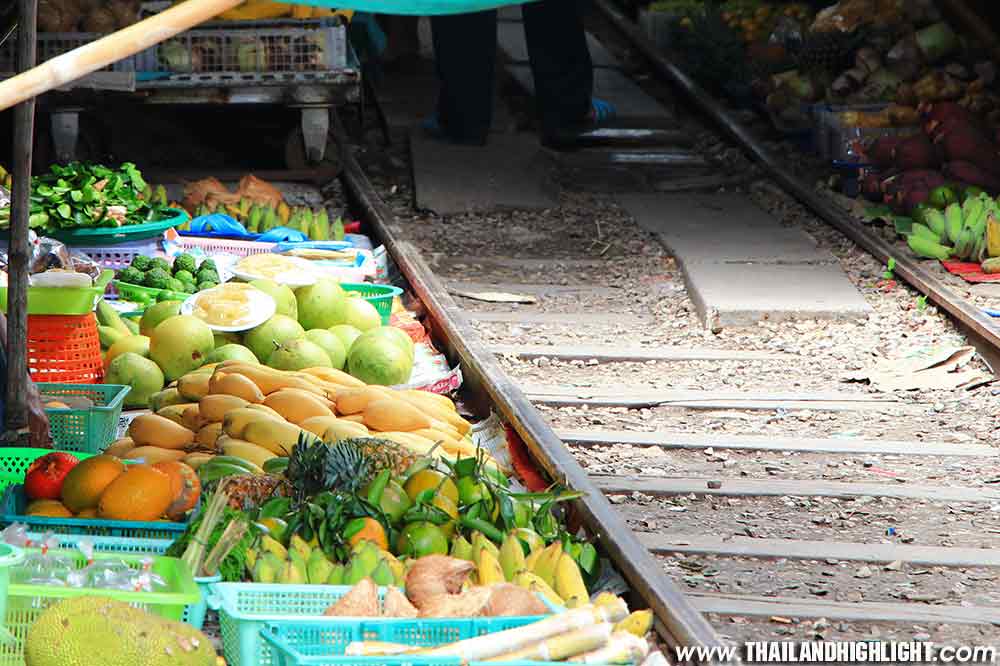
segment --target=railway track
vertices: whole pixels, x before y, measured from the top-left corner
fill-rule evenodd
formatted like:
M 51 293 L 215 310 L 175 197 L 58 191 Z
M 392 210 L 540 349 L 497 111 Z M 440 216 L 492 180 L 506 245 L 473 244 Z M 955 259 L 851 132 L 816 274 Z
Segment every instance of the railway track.
M 356 211 L 381 239 L 422 304 L 448 357 L 462 364 L 469 407 L 482 414 L 493 407 L 511 425 L 552 478 L 586 492 L 578 507 L 581 516 L 636 592 L 656 612 L 660 635 L 668 644 L 718 644 L 751 640 L 894 639 L 995 646 L 1000 639 L 1000 460 L 991 417 L 998 399 L 988 386 L 967 392 L 878 393 L 861 384 L 842 382 L 844 372 L 869 366 L 874 352 L 898 349 L 900 336 L 916 344 L 974 344 L 988 360 L 1000 349 L 996 329 L 915 262 L 897 257 L 896 274 L 911 285 L 890 294 L 877 282 L 891 248 L 812 193 L 812 191 L 674 68 L 653 58 L 653 65 L 712 120 L 723 124 L 729 146 L 747 150 L 762 170 L 720 178 L 696 171 L 713 160 L 703 146 L 720 141 L 689 112 L 684 131 L 656 137 L 662 156 L 682 150 L 695 154 L 681 172 L 669 158 L 657 159 L 657 149 L 642 148 L 642 159 L 616 159 L 617 147 L 589 151 L 587 169 L 604 175 L 572 188 L 581 160 L 554 161 L 557 205 L 541 212 L 510 211 L 436 216 L 414 208 L 409 154 L 395 152 L 397 165 L 370 175 L 360 166 L 364 147 L 348 146 L 342 128 L 337 132 L 344 168 L 342 184 Z M 644 172 L 660 191 L 743 186 L 741 192 L 783 220 L 803 228 L 830 251 L 873 310 L 866 319 L 818 323 L 803 320 L 713 330 L 687 293 L 681 269 L 656 238 L 638 225 L 614 196 L 624 165 Z M 631 38 L 636 36 L 624 17 L 601 0 L 600 9 Z M 921 292 L 935 305 L 914 307 Z

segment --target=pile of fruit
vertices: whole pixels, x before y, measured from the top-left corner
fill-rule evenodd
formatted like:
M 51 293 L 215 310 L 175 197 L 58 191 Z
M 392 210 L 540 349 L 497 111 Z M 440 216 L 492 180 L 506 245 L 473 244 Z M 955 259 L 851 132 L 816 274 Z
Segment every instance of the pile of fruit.
M 194 218 L 214 214 L 226 215 L 239 221 L 249 233 L 262 234 L 279 227 L 300 231 L 313 241 L 343 240 L 345 232 L 342 217 L 331 221 L 326 208 L 290 207 L 283 201 L 276 206 L 256 203 L 244 197 L 235 204 L 217 203 L 213 210 L 206 202 L 198 205 L 191 214 Z M 210 223 L 204 231 L 212 231 Z M 190 228 L 189 224 L 180 228 Z
M 57 518 L 78 518 L 149 522 L 163 519 L 180 522 L 198 503 L 202 485 L 194 470 L 186 464 L 174 461 L 127 465 L 117 457 L 105 454 L 80 461 L 69 452 L 53 452 L 33 461 L 25 476 L 24 491 L 28 502 L 24 515 Z
M 132 386 L 125 407 L 136 408 L 151 406 L 155 409 L 181 402 L 197 402 L 205 393 L 210 372 L 203 374 L 203 386 L 192 390 L 196 382 L 185 374 L 227 360 L 257 367 L 257 373 L 310 370 L 319 382 L 336 375 L 339 385 L 405 385 L 412 373 L 415 350 L 410 336 L 398 327 L 382 326 L 379 312 L 364 298 L 349 295 L 335 281 L 326 279 L 294 291 L 271 280 L 253 280 L 248 286 L 274 299 L 277 314 L 244 333 L 214 332 L 199 314 L 218 324 L 216 317 L 226 316 L 238 320 L 246 315 L 233 295 L 220 287 L 200 292 L 193 315 L 181 315 L 181 300 L 164 300 L 146 309 L 138 325 L 138 332 L 107 303 L 100 302 L 97 310 L 105 364 L 105 383 Z M 210 260 L 203 261 L 195 274 L 178 264 L 186 255 L 175 260 L 173 281 L 190 276 L 208 286 L 208 278 L 218 277 Z M 136 262 L 145 260 L 154 276 L 164 272 L 160 259 L 136 258 Z
M 932 191 L 942 186 L 948 186 L 958 192 L 972 185 L 994 195 L 1000 194 L 1000 142 L 998 131 L 990 129 L 979 116 L 956 102 L 945 101 L 920 105 L 919 111 L 920 132 L 905 137 L 893 136 L 876 139 L 866 149 L 867 160 L 877 171 L 866 176 L 862 182 L 862 194 L 870 200 L 884 202 L 900 214 L 906 214 L 919 204 L 928 202 Z
M 117 272 L 116 278 L 119 282 L 171 292 L 161 296 L 161 300 L 165 300 L 172 294 L 191 294 L 217 286 L 221 281 L 214 260 L 205 259 L 199 264 L 195 258 L 188 254 L 182 254 L 175 257 L 172 265 L 167 259 L 160 257 L 153 258 L 142 255 L 135 256 L 129 266 Z

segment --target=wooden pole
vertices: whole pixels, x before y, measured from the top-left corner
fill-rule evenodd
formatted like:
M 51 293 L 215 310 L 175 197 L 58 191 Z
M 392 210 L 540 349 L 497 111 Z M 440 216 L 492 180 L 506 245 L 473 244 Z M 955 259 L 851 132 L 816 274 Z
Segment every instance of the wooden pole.
M 49 60 L 0 83 L 0 111 L 60 87 L 122 59 L 140 52 L 210 19 L 240 4 L 244 0 L 188 0 L 158 14 Z
M 28 426 L 27 359 L 27 295 L 28 279 L 30 195 L 35 107 L 35 99 L 28 98 L 17 105 L 14 111 L 14 122 L 10 238 L 8 253 L 7 369 L 5 418 L 7 431 L 19 431 Z M 34 67 L 36 59 L 36 34 L 37 0 L 18 0 L 19 18 L 17 33 L 17 67 L 19 72 L 25 72 Z

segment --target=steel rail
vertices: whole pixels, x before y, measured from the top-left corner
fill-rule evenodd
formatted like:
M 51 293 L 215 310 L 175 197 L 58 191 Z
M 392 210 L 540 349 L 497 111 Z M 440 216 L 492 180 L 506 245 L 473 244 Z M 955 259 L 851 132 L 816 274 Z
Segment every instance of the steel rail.
M 710 95 L 645 37 L 638 26 L 607 0 L 594 0 L 594 4 L 652 65 L 656 71 L 679 89 L 754 160 L 760 163 L 775 181 L 815 214 L 880 261 L 887 263 L 891 257 L 896 262 L 893 272 L 953 317 L 970 338 L 980 353 L 994 369 L 1000 369 L 1000 330 L 996 329 L 990 317 L 965 301 L 928 272 L 911 256 L 899 254 L 897 249 L 859 224 L 831 200 L 817 192 L 774 156 L 745 128 Z
M 553 480 L 582 492 L 585 496 L 575 504 L 586 525 L 618 567 L 632 587 L 654 612 L 659 622 L 661 638 L 671 646 L 723 646 L 724 642 L 714 629 L 686 598 L 679 588 L 663 573 L 660 564 L 639 541 L 526 396 L 501 369 L 492 354 L 458 310 L 455 302 L 412 245 L 396 238 L 391 226 L 394 214 L 370 184 L 346 140 L 341 122 L 334 111 L 332 125 L 343 168 L 342 178 L 351 197 L 426 309 L 436 337 L 444 343 L 450 360 L 460 361 L 466 385 L 482 404 L 491 403 L 505 420 L 512 426 Z

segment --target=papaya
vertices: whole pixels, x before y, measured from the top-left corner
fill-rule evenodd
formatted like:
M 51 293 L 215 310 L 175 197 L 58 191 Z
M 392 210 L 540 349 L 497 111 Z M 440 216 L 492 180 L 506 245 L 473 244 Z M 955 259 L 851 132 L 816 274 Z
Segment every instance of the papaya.
M 130 465 L 125 472 L 113 480 L 102 493 L 97 508 L 99 517 L 113 520 L 152 522 L 162 517 L 175 499 L 170 476 L 149 464 Z

